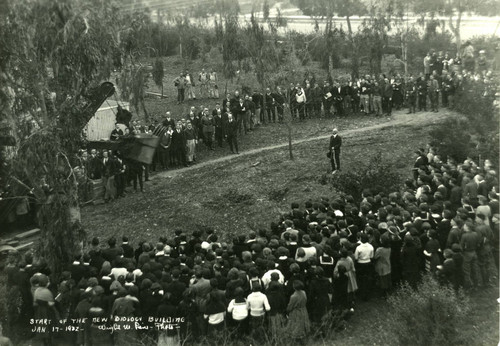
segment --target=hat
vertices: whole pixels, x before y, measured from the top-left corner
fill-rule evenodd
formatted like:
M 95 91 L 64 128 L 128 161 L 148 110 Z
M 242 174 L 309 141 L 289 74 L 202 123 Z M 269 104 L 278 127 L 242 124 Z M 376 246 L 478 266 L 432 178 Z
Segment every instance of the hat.
M 338 210 L 335 210 L 334 213 L 336 217 L 343 217 L 344 213 L 343 215 L 342 211 Z
M 386 222 L 381 222 L 380 224 L 379 222 L 378 229 L 383 230 L 381 229 L 387 230 L 388 228 L 388 226 Z
M 155 282 L 155 283 L 152 284 L 151 289 L 152 291 L 161 290 L 162 288 L 160 284 Z
M 462 250 L 461 246 L 457 243 L 453 244 L 452 244 L 451 248 L 453 252 L 461 252 Z

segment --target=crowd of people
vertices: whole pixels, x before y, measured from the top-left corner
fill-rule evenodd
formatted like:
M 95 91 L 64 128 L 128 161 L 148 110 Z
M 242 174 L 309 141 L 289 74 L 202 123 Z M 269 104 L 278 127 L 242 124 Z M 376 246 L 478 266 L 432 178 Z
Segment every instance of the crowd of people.
M 226 143 L 231 153 L 239 154 L 239 136 L 253 132 L 256 127 L 268 123 L 282 123 L 289 109 L 292 120 L 303 121 L 308 118 L 321 117 L 328 119 L 359 114 L 380 116 L 392 114 L 392 109 L 408 108 L 408 113 L 431 110 L 437 112 L 440 107 L 451 107 L 465 95 L 473 92 L 483 98 L 495 98 L 496 87 L 483 50 L 479 52 L 479 57 L 474 58 L 474 48 L 467 41 L 462 57 L 450 58 L 449 53 L 430 51 L 423 60 L 423 71 L 418 76 L 384 75 L 367 75 L 357 79 L 346 78 L 326 79 L 321 87 L 314 75 L 307 75 L 303 83 L 291 84 L 287 90 L 277 85 L 275 91 L 268 87 L 263 94 L 259 90 L 229 93 L 222 101 L 218 100 L 218 79 L 216 71 L 206 72 L 204 68 L 198 75 L 197 82 L 189 71 L 185 70 L 175 81 L 180 102 L 184 102 L 185 91 L 189 100 L 196 99 L 195 86 L 199 83 L 199 98 L 215 98 L 215 106 L 211 108 L 204 106 L 191 106 L 187 115 L 173 115 L 168 110 L 162 118 L 147 125 L 135 120 L 126 127 L 118 124 L 110 136 L 110 140 L 118 140 L 124 136 L 147 133 L 159 136 L 160 142 L 151 165 L 143 165 L 131 160 L 124 159 L 119 152 L 106 150 L 99 152 L 95 150 L 81 152 L 81 164 L 78 168 L 83 195 L 90 195 L 88 180 L 102 179 L 105 202 L 125 195 L 127 186 L 143 191 L 143 181 L 149 181 L 149 172 L 196 164 L 200 151 L 222 149 Z M 337 150 L 336 161 L 340 161 Z
M 97 236 L 68 264 L 60 277 L 51 279 L 49 270 L 29 253 L 22 258 L 12 256 L 7 266 L 9 297 L 16 292 L 20 302 L 18 319 L 22 323 L 44 321 L 46 329 L 34 328 L 34 335 L 48 343 L 53 338 L 66 338 L 68 344 L 95 345 L 127 344 L 146 337 L 160 345 L 175 345 L 207 337 L 215 341 L 222 331 L 231 332 L 230 338 L 252 337 L 256 340 L 290 337 L 293 342 L 302 343 L 312 330 L 320 330 L 325 317 L 335 312 L 355 319 L 356 303 L 386 296 L 403 283 L 416 287 L 423 274 L 428 273 L 445 284 L 471 292 L 498 283 L 499 210 L 497 173 L 488 159 L 479 165 L 469 159 L 459 164 L 450 159 L 444 162 L 434 148 L 418 149 L 412 176 L 401 190 L 386 194 L 365 189 L 358 204 L 348 195 L 296 203 L 267 229 L 252 231 L 225 240 L 223 230 L 169 230 L 156 239 L 109 238 L 105 247 Z

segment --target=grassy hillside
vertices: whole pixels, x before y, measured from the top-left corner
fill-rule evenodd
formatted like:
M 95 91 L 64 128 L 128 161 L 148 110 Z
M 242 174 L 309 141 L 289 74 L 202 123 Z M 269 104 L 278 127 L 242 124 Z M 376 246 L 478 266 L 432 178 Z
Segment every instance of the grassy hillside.
M 183 172 L 166 173 L 146 184 L 146 193 L 131 194 L 110 204 L 85 207 L 82 212 L 83 223 L 90 236 L 105 236 L 128 234 L 133 239 L 143 238 L 155 240 L 161 235 L 171 235 L 175 229 L 180 228 L 189 231 L 205 226 L 213 226 L 226 241 L 232 235 L 269 226 L 270 222 L 276 221 L 280 213 L 288 210 L 291 202 L 318 198 L 322 196 L 333 197 L 338 193 L 331 188 L 328 162 L 325 156 L 327 139 L 294 145 L 295 160 L 289 161 L 286 147 L 252 155 L 233 156 L 231 160 Z M 393 163 L 402 176 L 409 175 L 413 159 L 411 155 L 413 149 L 425 145 L 429 128 L 425 126 L 419 127 L 387 127 L 360 133 L 346 140 L 342 157 L 344 164 L 343 172 L 348 172 L 381 150 L 385 159 Z

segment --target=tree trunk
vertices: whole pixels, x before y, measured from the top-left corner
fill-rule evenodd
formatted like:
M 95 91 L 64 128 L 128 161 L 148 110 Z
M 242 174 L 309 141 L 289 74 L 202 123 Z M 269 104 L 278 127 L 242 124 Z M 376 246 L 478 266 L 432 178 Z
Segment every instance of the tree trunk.
M 461 50 L 461 32 L 460 28 L 461 24 L 461 19 L 462 13 L 463 12 L 459 11 L 458 19 L 457 19 L 455 35 L 457 48 L 457 52 Z
M 162 81 L 161 86 L 161 99 L 163 99 L 164 95 L 164 86 Z
M 402 40 L 402 58 L 404 65 L 405 75 L 408 75 L 408 67 L 407 50 L 408 50 L 407 43 L 407 38 L 406 34 L 404 34 Z
M 290 160 L 294 160 L 292 146 L 292 127 L 290 122 L 287 122 L 288 133 L 289 151 L 289 156 Z M 291 117 L 291 113 L 290 111 L 290 115 Z
M 146 123 L 149 123 L 149 115 L 146 108 L 144 100 L 144 98 L 141 98 L 140 102 L 144 112 L 144 116 Z
M 346 15 L 346 19 L 348 28 L 348 34 L 352 56 L 351 57 L 351 76 L 353 79 L 358 78 L 359 72 L 359 55 L 355 50 L 355 46 L 353 36 L 352 27 L 349 15 Z
M 450 15 L 449 20 L 449 25 L 455 37 L 457 49 L 457 53 L 460 57 L 462 56 L 461 47 L 461 34 L 460 32 L 461 20 L 463 12 L 461 8 L 461 5 L 459 1 L 458 8 L 458 17 L 455 25 L 453 24 L 453 20 L 452 15 Z
M 53 129 L 47 129 L 42 131 L 35 133 L 25 140 L 19 148 L 18 155 L 21 159 L 15 163 L 15 170 L 26 176 L 29 183 L 33 185 L 33 192 L 36 198 L 37 206 L 37 221 L 42 233 L 36 246 L 36 255 L 43 259 L 52 273 L 56 275 L 60 274 L 73 259 L 75 255 L 81 254 L 83 241 L 86 236 L 80 222 L 80 210 L 78 198 L 78 188 L 76 179 L 70 163 L 61 148 L 62 143 Z
M 333 58 L 332 54 L 329 54 L 328 69 L 328 74 L 330 78 L 330 80 L 332 80 L 334 79 L 333 72 Z

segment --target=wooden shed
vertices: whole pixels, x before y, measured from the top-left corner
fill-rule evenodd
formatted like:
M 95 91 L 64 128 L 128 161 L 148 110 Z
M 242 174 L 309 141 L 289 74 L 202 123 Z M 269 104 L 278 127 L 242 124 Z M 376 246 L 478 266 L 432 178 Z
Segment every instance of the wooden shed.
M 107 99 L 96 112 L 95 114 L 89 121 L 83 130 L 86 135 L 87 140 L 92 141 L 105 140 L 109 139 L 111 132 L 115 127 L 116 119 L 115 115 L 116 115 L 118 107 L 118 102 L 114 100 Z M 124 109 L 129 110 L 129 104 L 126 102 L 119 102 L 119 105 Z

